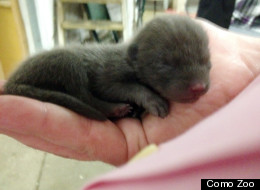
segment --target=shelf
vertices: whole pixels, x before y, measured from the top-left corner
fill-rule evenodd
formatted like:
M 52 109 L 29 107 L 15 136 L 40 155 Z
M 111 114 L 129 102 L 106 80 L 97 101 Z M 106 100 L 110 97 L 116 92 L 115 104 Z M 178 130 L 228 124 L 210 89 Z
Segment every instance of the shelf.
M 121 31 L 123 30 L 123 26 L 121 22 L 102 21 L 87 21 L 75 22 L 63 21 L 61 24 L 61 26 L 65 29 L 75 29 L 82 28 L 92 30 L 100 29 L 101 30 L 116 30 Z
M 122 3 L 122 0 L 59 0 L 63 3 L 92 3 L 105 4 L 110 3 L 114 4 L 118 4 Z

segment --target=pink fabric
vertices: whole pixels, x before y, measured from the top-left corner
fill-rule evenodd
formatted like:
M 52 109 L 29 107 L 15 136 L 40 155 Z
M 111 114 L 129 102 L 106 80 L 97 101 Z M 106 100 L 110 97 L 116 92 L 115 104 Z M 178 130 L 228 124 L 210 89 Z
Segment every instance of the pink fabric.
M 204 120 L 182 135 L 166 143 L 162 144 L 157 152 L 148 157 L 132 163 L 127 164 L 87 185 L 83 190 L 94 189 L 111 189 L 115 190 L 140 189 L 176 189 L 181 190 L 194 189 L 201 189 L 201 178 L 260 178 L 260 75 L 240 94 L 234 100 L 214 114 Z

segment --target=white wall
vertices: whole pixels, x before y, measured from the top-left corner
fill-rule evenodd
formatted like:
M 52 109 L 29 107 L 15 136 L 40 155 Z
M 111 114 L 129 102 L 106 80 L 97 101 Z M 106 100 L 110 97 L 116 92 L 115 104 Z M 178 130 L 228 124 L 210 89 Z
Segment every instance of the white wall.
M 35 2 L 36 12 L 38 20 L 39 29 L 42 42 L 42 45 L 43 49 L 50 49 L 54 47 L 54 4 L 53 0 L 34 0 Z
M 23 20 L 25 27 L 26 34 L 28 42 L 29 50 L 29 54 L 33 54 L 43 49 L 51 49 L 54 45 L 54 19 L 53 10 L 54 12 L 53 0 L 19 0 L 19 4 Z

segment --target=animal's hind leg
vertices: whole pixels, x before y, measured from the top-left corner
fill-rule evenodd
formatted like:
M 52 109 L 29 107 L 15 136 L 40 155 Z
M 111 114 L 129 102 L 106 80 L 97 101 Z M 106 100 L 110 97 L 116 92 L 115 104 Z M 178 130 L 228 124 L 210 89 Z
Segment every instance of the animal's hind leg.
M 80 99 L 85 103 L 92 106 L 93 107 L 101 112 L 108 117 L 113 118 L 118 118 L 123 117 L 127 115 L 132 111 L 132 107 L 130 104 L 122 103 L 117 103 L 109 102 L 105 101 L 93 96 L 90 92 L 87 91 L 79 93 L 80 95 L 81 96 L 76 96 Z
M 104 101 L 100 99 L 96 98 L 92 96 L 91 99 L 93 100 L 89 104 L 94 107 L 98 110 L 103 113 L 108 117 L 112 117 L 118 118 L 123 117 L 127 115 L 132 111 L 132 107 L 130 104 L 122 103 L 115 103 Z
M 132 110 L 132 108 L 130 104 L 118 103 L 99 102 L 99 107 L 96 107 L 96 109 L 98 109 L 100 108 L 104 110 L 104 113 L 107 117 L 112 118 L 118 118 L 123 117 L 129 114 Z
M 106 116 L 109 117 L 114 117 L 118 118 L 123 117 L 129 114 L 132 110 L 132 108 L 130 104 L 120 103 L 113 103 L 103 102 L 99 102 L 100 106 L 98 107 L 102 107 L 105 108 L 104 111 Z
M 100 99 L 99 98 L 94 96 L 88 89 L 88 81 L 84 73 L 76 73 L 78 74 L 74 76 L 74 80 L 71 81 L 69 85 L 64 84 L 66 89 L 66 92 L 72 96 L 75 97 L 83 102 L 88 105 L 89 105 L 105 115 L 106 117 L 113 118 L 118 118 L 123 117 L 127 115 L 131 112 L 132 108 L 129 104 L 122 103 L 118 103 L 110 102 Z

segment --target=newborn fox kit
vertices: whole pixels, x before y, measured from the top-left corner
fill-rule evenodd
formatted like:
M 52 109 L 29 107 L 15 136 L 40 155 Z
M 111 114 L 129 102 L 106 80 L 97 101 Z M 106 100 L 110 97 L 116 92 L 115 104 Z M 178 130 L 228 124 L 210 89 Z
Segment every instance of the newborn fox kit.
M 167 116 L 168 112 L 168 100 L 178 102 L 194 102 L 208 90 L 209 84 L 210 59 L 207 35 L 199 24 L 187 17 L 168 15 L 155 18 L 146 24 L 136 35 L 131 42 L 121 44 L 76 46 L 57 49 L 41 53 L 26 60 L 13 74 L 9 79 L 4 87 L 4 94 L 10 94 L 24 96 L 60 105 L 86 117 L 98 120 L 105 120 L 108 118 L 118 118 L 126 116 L 133 111 L 131 106 L 136 105 L 144 109 L 149 113 L 161 117 Z

